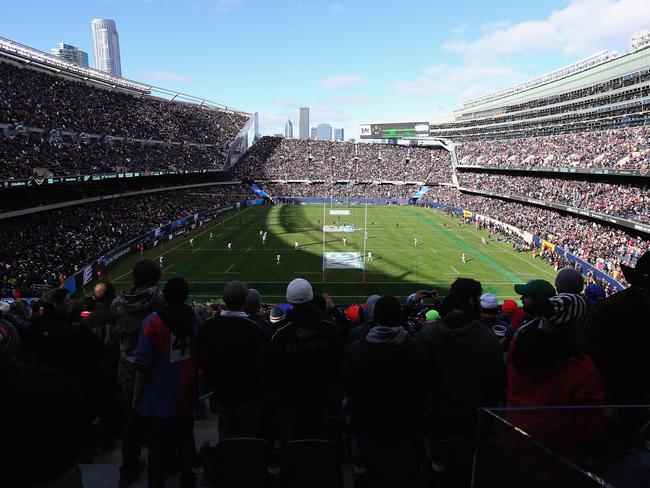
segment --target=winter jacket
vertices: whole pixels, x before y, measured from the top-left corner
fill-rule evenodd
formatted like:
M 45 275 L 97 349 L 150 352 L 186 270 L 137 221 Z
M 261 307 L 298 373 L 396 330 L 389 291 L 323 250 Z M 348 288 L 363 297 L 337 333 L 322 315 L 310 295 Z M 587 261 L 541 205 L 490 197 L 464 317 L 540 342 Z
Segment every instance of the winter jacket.
M 158 288 L 154 286 L 136 294 L 134 289 L 124 293 L 113 301 L 111 308 L 115 321 L 115 327 L 119 339 L 120 349 L 120 357 L 118 369 L 119 382 L 122 388 L 132 391 L 134 387 L 135 371 L 134 356 L 145 317 L 159 309 L 164 301 Z
M 349 406 L 353 430 L 357 435 L 376 440 L 418 439 L 421 433 L 427 394 L 425 379 L 429 373 L 422 343 L 405 334 L 403 340 L 392 343 L 380 343 L 370 341 L 365 337 L 348 346 L 346 351 L 343 372 L 343 382 L 350 401 Z
M 478 408 L 484 406 L 497 406 L 503 398 L 505 383 L 505 369 L 501 344 L 495 335 L 477 320 L 461 312 L 451 312 L 444 317 L 424 326 L 420 334 L 428 357 L 430 372 L 427 376 L 429 387 L 432 391 L 432 410 L 430 414 L 432 435 L 446 437 L 470 437 L 474 436 Z

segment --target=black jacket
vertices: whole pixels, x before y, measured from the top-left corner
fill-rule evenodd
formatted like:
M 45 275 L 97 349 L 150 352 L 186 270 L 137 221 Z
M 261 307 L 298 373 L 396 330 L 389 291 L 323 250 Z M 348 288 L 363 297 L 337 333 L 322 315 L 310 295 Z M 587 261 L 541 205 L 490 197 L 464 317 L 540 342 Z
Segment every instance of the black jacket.
M 259 324 L 246 317 L 233 317 L 220 315 L 206 321 L 200 331 L 197 341 L 199 363 L 205 374 L 207 383 L 214 393 L 214 399 L 222 403 L 235 406 L 261 402 L 268 398 L 268 379 L 270 343 L 266 333 Z
M 273 358 L 274 384 L 282 400 L 295 403 L 302 401 L 318 401 L 326 396 L 332 388 L 339 386 L 342 351 L 342 343 L 337 326 L 331 322 L 322 319 L 318 311 L 310 307 L 302 310 L 293 309 L 287 317 L 288 323 L 276 331 L 272 338 Z
M 496 336 L 476 319 L 470 317 L 460 312 L 451 312 L 443 318 L 426 325 L 420 332 L 433 373 L 430 377 L 430 386 L 433 395 L 430 415 L 433 434 L 448 437 L 470 437 L 474 435 L 478 408 L 482 406 L 494 406 L 500 404 L 503 398 L 506 381 L 504 358 L 500 343 Z
M 0 389 L 2 396 L 0 403 L 0 416 L 3 420 L 0 438 L 0 485 L 9 488 L 35 486 L 54 480 L 68 470 L 76 462 L 81 444 L 84 417 L 82 409 L 83 402 L 79 388 L 52 369 L 10 366 L 0 369 Z
M 343 372 L 343 376 L 346 393 L 350 400 L 349 409 L 352 421 L 352 428 L 358 435 L 376 440 L 415 439 L 421 434 L 427 391 L 425 378 L 430 376 L 422 343 L 410 337 L 406 336 L 402 343 L 394 346 L 369 342 L 365 337 L 349 345 L 346 351 Z

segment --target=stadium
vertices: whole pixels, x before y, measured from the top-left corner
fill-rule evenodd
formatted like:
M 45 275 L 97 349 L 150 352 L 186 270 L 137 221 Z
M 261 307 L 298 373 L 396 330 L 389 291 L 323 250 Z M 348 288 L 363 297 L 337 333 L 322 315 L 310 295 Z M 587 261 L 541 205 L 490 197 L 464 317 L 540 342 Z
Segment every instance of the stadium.
M 0 38 L 0 345 L 3 393 L 2 418 L 19 419 L 1 429 L 0 487 L 41 486 L 164 486 L 163 470 L 175 476 L 166 486 L 432 486 L 647 486 L 647 470 L 650 285 L 650 33 L 635 35 L 628 53 L 602 52 L 520 84 L 470 99 L 446 118 L 408 122 L 373 121 L 359 126 L 360 141 L 350 143 L 259 135 L 259 115 L 66 62 L 6 38 Z M 188 330 L 180 313 L 191 304 Z M 47 463 L 38 456 L 57 451 Z M 135 302 L 145 293 L 152 303 Z M 47 439 L 33 448 L 35 436 Z

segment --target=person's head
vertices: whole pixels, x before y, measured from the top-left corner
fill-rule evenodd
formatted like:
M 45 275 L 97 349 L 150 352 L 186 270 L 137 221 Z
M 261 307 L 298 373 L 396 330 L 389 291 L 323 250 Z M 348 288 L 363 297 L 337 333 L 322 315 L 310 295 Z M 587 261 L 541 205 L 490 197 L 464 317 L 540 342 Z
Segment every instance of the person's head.
M 244 310 L 247 314 L 252 315 L 258 315 L 260 311 L 262 298 L 260 293 L 255 289 L 249 289 L 246 298 L 244 305 Z
M 367 319 L 367 320 L 374 321 L 375 317 L 375 308 L 377 300 L 380 298 L 380 295 L 373 295 L 369 296 L 366 302 L 365 312 Z
M 158 263 L 148 258 L 145 258 L 140 260 L 134 265 L 132 274 L 134 287 L 138 290 L 144 290 L 157 285 L 160 280 L 162 273 L 161 269 Z
M 110 282 L 104 281 L 95 285 L 93 289 L 93 297 L 96 303 L 106 303 L 110 304 L 116 297 L 116 291 L 114 285 Z
M 483 294 L 480 298 L 481 313 L 485 316 L 497 316 L 499 312 L 499 304 L 496 295 L 492 294 Z
M 586 300 L 582 295 L 566 293 L 561 293 L 546 300 L 550 306 L 547 308 L 547 312 L 543 315 L 544 319 L 541 328 L 548 332 L 568 335 L 574 333 L 580 329 L 586 320 L 588 310 Z
M 461 311 L 467 313 L 476 318 L 480 316 L 480 298 L 482 291 L 481 283 L 473 279 L 465 278 L 458 278 L 452 284 L 449 291 L 448 300 L 451 311 Z
M 45 313 L 61 316 L 66 316 L 70 314 L 73 308 L 73 304 L 68 290 L 64 288 L 56 288 L 45 292 L 41 298 L 41 302 Z
M 247 285 L 239 281 L 233 281 L 225 285 L 222 296 L 226 308 L 231 311 L 242 311 L 249 291 Z
M 518 306 L 516 301 L 511 299 L 506 299 L 503 303 L 501 309 L 502 313 L 505 314 L 510 314 L 514 313 L 516 309 L 517 311 Z
M 364 322 L 364 311 L 362 306 L 356 304 L 347 308 L 345 312 L 346 317 L 351 325 L 358 325 Z
M 287 287 L 286 294 L 287 302 L 293 305 L 303 305 L 311 302 L 314 298 L 313 290 L 311 284 L 306 280 L 302 278 L 296 278 L 289 283 Z
M 561 270 L 556 277 L 555 286 L 557 293 L 581 293 L 584 286 L 584 279 L 581 273 L 576 270 L 576 269 L 568 267 Z
M 15 327 L 8 321 L 0 319 L 0 367 L 2 367 L 14 363 L 19 350 L 20 344 L 19 335 Z
M 378 299 L 375 305 L 375 321 L 377 325 L 391 327 L 401 326 L 403 321 L 402 308 L 398 299 L 393 296 L 383 296 Z
M 187 281 L 180 277 L 174 277 L 165 283 L 163 290 L 163 296 L 167 305 L 183 305 L 189 296 L 189 285 Z
M 597 284 L 592 284 L 587 286 L 585 290 L 585 296 L 587 297 L 590 308 L 595 308 L 600 302 L 604 301 L 606 297 L 606 293 L 604 288 Z
M 522 296 L 522 303 L 527 313 L 538 315 L 540 313 L 535 309 L 539 308 L 535 305 L 546 300 L 547 300 L 556 294 L 554 287 L 548 281 L 536 279 L 538 280 L 529 280 L 526 284 L 516 284 L 514 287 L 515 292 Z
M 206 305 L 202 304 L 199 304 L 194 306 L 194 310 L 196 314 L 202 322 L 204 322 L 212 317 L 212 312 L 211 308 Z
M 276 324 L 282 321 L 286 318 L 286 314 L 285 310 L 281 307 L 280 306 L 276 306 L 271 309 L 270 314 L 270 319 L 271 323 Z

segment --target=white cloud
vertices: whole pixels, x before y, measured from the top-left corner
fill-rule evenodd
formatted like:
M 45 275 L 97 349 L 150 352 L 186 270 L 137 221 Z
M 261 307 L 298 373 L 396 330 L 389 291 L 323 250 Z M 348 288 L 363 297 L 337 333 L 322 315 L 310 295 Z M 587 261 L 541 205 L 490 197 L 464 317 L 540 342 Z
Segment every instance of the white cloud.
M 406 81 L 397 81 L 393 83 L 393 88 L 399 95 L 417 97 L 430 97 L 434 95 L 444 95 L 455 94 L 461 99 L 477 96 L 498 88 L 509 86 L 524 80 L 526 76 L 515 67 L 497 63 L 484 64 L 473 63 L 455 66 L 444 64 L 438 64 L 424 68 L 421 75 L 414 80 Z
M 344 7 L 342 3 L 338 2 L 334 2 L 329 5 L 329 13 L 332 15 L 337 15 L 342 13 L 344 9 Z
M 156 81 L 171 82 L 191 83 L 193 81 L 190 77 L 178 73 L 161 70 L 155 70 L 142 73 L 143 78 Z
M 319 85 L 322 89 L 329 90 L 333 90 L 345 87 L 355 86 L 360 84 L 363 82 L 363 78 L 359 75 L 354 73 L 349 73 L 347 74 L 342 74 L 329 77 L 320 80 Z
M 222 13 L 223 12 L 227 12 L 239 8 L 241 5 L 241 0 L 215 0 L 214 5 L 214 9 L 218 12 Z
M 333 95 L 326 98 L 327 102 L 334 105 L 344 105 L 348 106 L 355 105 L 361 105 L 373 101 L 374 97 L 367 95 Z
M 452 52 L 473 59 L 495 59 L 499 57 L 520 54 L 532 55 L 556 52 L 582 56 L 592 54 L 603 49 L 626 45 L 633 32 L 647 27 L 650 23 L 650 10 L 647 0 L 574 0 L 562 9 L 553 11 L 545 20 L 529 20 L 511 24 L 498 25 L 498 23 L 484 24 L 483 35 L 473 40 L 459 39 L 445 43 L 442 47 L 443 51 Z

